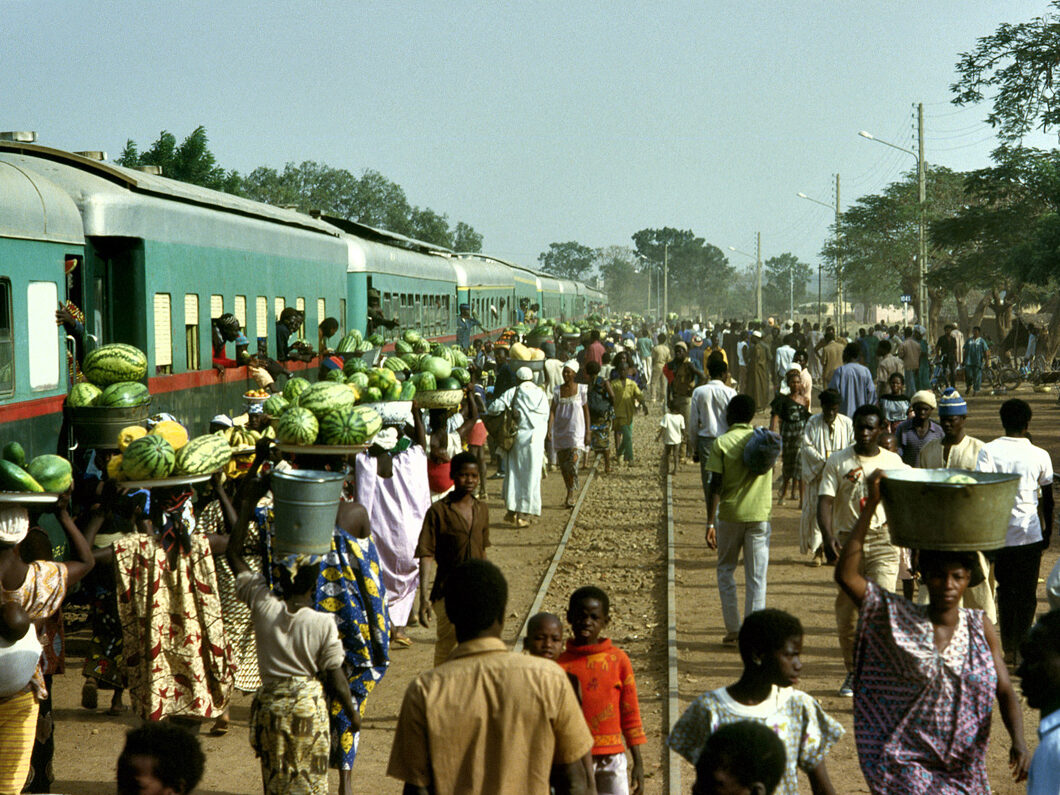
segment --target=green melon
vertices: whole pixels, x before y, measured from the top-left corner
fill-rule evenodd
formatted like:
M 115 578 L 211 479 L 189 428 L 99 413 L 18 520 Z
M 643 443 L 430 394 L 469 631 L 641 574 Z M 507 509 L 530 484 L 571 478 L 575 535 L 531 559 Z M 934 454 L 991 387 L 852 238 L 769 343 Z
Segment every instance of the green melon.
M 27 472 L 48 492 L 64 493 L 72 486 L 72 468 L 69 461 L 57 455 L 45 454 L 33 459 L 26 468 Z
M 93 384 L 101 388 L 120 382 L 141 381 L 147 376 L 147 356 L 135 346 L 119 343 L 115 343 L 102 346 L 88 353 L 84 358 L 82 369 L 85 378 Z
M 346 376 L 342 370 L 336 369 L 328 371 L 324 379 L 329 382 L 341 383 L 345 383 Z
M 149 434 L 131 442 L 122 453 L 122 471 L 127 480 L 148 480 L 168 477 L 174 471 L 176 454 L 171 444 L 160 436 Z
M 367 438 L 367 425 L 362 416 L 352 408 L 347 408 L 334 411 L 326 415 L 320 423 L 320 439 L 322 443 L 330 445 L 358 445 L 364 443 Z
M 356 398 L 353 392 L 344 385 L 328 381 L 315 383 L 298 397 L 298 406 L 310 410 L 319 420 L 331 412 L 354 405 Z
M 231 447 L 224 437 L 213 434 L 207 434 L 190 440 L 178 451 L 175 461 L 175 470 L 184 475 L 195 475 L 210 474 L 219 470 L 228 464 L 231 458 Z
M 44 488 L 26 471 L 18 465 L 6 460 L 0 460 L 0 491 L 27 492 L 43 492 Z
M 366 372 L 370 369 L 368 363 L 363 359 L 359 357 L 351 357 L 346 360 L 344 364 L 343 371 L 348 375 L 359 372 Z
M 150 396 L 148 389 L 144 384 L 132 381 L 123 381 L 111 385 L 105 388 L 95 403 L 97 407 L 132 407 L 142 405 L 150 401 Z
M 102 390 L 98 387 L 91 383 L 86 382 L 82 382 L 74 385 L 67 398 L 67 405 L 71 407 L 78 407 L 93 406 L 102 394 Z
M 9 442 L 4 447 L 1 455 L 3 459 L 15 464 L 20 467 L 25 467 L 26 463 L 26 455 L 24 449 L 20 443 L 16 442 Z
M 369 379 L 367 373 L 363 372 L 355 372 L 348 376 L 346 383 L 354 385 L 360 390 L 362 391 L 368 388 L 369 384 Z
M 289 404 L 286 398 L 281 394 L 273 394 L 263 403 L 263 412 L 272 417 L 279 417 L 287 409 Z
M 304 378 L 298 377 L 293 377 L 288 380 L 283 389 L 283 396 L 289 403 L 294 401 L 302 392 L 309 388 L 310 382 Z
M 285 444 L 310 445 L 314 443 L 319 431 L 319 424 L 317 418 L 310 410 L 300 407 L 290 407 L 284 412 L 275 425 L 277 440 Z
M 365 422 L 367 438 L 371 438 L 382 429 L 382 418 L 378 411 L 370 406 L 357 406 L 353 409 Z

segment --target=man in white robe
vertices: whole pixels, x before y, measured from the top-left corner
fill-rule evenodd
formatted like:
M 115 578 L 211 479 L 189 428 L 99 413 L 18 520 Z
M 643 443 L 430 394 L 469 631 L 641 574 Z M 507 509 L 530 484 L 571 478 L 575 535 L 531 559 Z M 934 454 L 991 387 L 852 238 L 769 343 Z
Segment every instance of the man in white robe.
M 505 454 L 506 466 L 502 490 L 507 511 L 505 519 L 520 528 L 530 525 L 528 515 L 540 516 L 541 510 L 541 480 L 544 457 L 544 445 L 547 432 L 550 410 L 548 399 L 544 391 L 533 382 L 533 372 L 524 366 L 515 371 L 519 383 L 495 399 L 487 410 L 490 415 L 500 414 L 509 407 L 515 411 L 518 421 L 516 440 L 511 449 Z
M 830 455 L 853 444 L 853 425 L 850 418 L 839 413 L 841 397 L 836 390 L 827 389 L 819 395 L 822 412 L 811 416 L 804 429 L 801 453 L 802 476 L 804 486 L 803 507 L 800 524 L 800 551 L 805 554 L 810 553 L 814 554 L 813 565 L 820 566 L 824 561 L 823 538 L 817 519 L 817 506 L 820 485 L 825 463 Z

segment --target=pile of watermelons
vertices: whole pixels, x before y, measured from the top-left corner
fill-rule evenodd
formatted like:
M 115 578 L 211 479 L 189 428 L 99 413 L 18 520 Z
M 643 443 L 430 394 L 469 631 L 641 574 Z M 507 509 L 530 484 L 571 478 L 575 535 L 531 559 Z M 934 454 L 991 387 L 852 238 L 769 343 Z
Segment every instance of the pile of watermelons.
M 141 406 L 151 401 L 147 386 L 143 382 L 147 374 L 147 357 L 142 351 L 132 345 L 113 343 L 94 349 L 85 356 L 82 367 L 82 374 L 86 380 L 73 386 L 67 398 L 67 405 L 71 407 L 99 407 L 112 408 Z
M 365 353 L 383 345 L 385 341 L 382 335 L 377 333 L 364 338 L 359 330 L 350 330 L 340 341 L 336 347 L 336 353 Z
M 405 375 L 406 384 L 410 383 L 419 391 L 460 389 L 470 383 L 469 363 L 465 352 L 457 345 L 448 346 L 438 343 L 428 343 L 416 331 L 405 331 L 402 338 L 396 341 L 394 353 L 381 362 L 381 366 Z
M 226 466 L 232 457 L 228 439 L 222 434 L 208 434 L 190 439 L 186 429 L 176 421 L 158 422 L 150 431 L 139 425 L 128 426 L 119 433 L 118 443 L 119 453 L 112 456 L 107 465 L 108 477 L 118 481 L 136 481 L 212 474 Z
M 263 411 L 272 418 L 276 439 L 282 444 L 301 445 L 319 444 L 345 446 L 367 444 L 382 427 L 382 419 L 377 411 L 367 405 L 358 405 L 366 394 L 383 394 L 378 387 L 366 386 L 363 391 L 354 383 L 343 383 L 327 380 L 312 384 L 304 379 L 295 377 L 288 380 L 281 395 L 272 395 L 263 405 Z M 402 389 L 393 372 L 376 368 L 373 372 L 377 384 L 382 385 L 385 378 L 388 393 L 392 388 Z M 370 380 L 369 374 L 361 372 L 366 383 Z
M 39 456 L 27 462 L 24 448 L 17 442 L 10 442 L 3 447 L 0 460 L 0 491 L 28 493 L 64 493 L 72 486 L 72 468 L 70 462 L 59 456 L 47 454 Z

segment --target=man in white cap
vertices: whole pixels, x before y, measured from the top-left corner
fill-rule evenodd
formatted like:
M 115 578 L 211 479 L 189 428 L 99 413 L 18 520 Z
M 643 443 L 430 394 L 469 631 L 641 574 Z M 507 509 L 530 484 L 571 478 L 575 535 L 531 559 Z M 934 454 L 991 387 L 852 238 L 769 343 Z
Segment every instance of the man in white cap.
M 489 407 L 488 414 L 495 415 L 508 410 L 514 411 L 518 420 L 516 440 L 511 449 L 503 454 L 506 463 L 502 490 L 507 511 L 506 520 L 518 527 L 527 527 L 530 523 L 528 515 L 540 516 L 541 510 L 540 488 L 544 456 L 544 445 L 550 413 L 548 400 L 543 390 L 533 383 L 533 372 L 525 365 L 516 370 L 517 385 L 496 397 Z
M 931 419 L 931 414 L 937 407 L 937 399 L 931 390 L 920 390 L 913 395 L 910 401 L 913 416 L 898 425 L 895 431 L 899 453 L 904 463 L 911 467 L 917 467 L 921 450 L 931 439 L 941 439 L 944 435 L 941 427 Z

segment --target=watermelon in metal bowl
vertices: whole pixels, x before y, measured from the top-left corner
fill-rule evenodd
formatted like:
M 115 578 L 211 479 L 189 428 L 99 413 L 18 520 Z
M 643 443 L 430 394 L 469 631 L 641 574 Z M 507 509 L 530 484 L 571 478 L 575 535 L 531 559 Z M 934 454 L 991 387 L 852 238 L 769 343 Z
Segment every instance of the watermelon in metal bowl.
M 464 393 L 463 389 L 447 389 L 442 390 L 417 391 L 415 398 L 416 404 L 424 408 L 433 409 L 454 409 L 459 407 L 463 399 Z
M 1015 501 L 1019 480 L 1017 474 L 972 472 L 956 469 L 910 469 L 889 471 L 881 483 L 881 493 L 892 541 L 895 545 L 915 549 L 958 551 L 992 550 L 1004 547 L 1009 518 Z M 968 478 L 974 479 L 974 483 L 967 483 Z
M 413 421 L 412 412 L 413 400 L 405 401 L 400 400 L 365 403 L 359 405 L 370 407 L 379 413 L 384 426 L 400 426 Z

